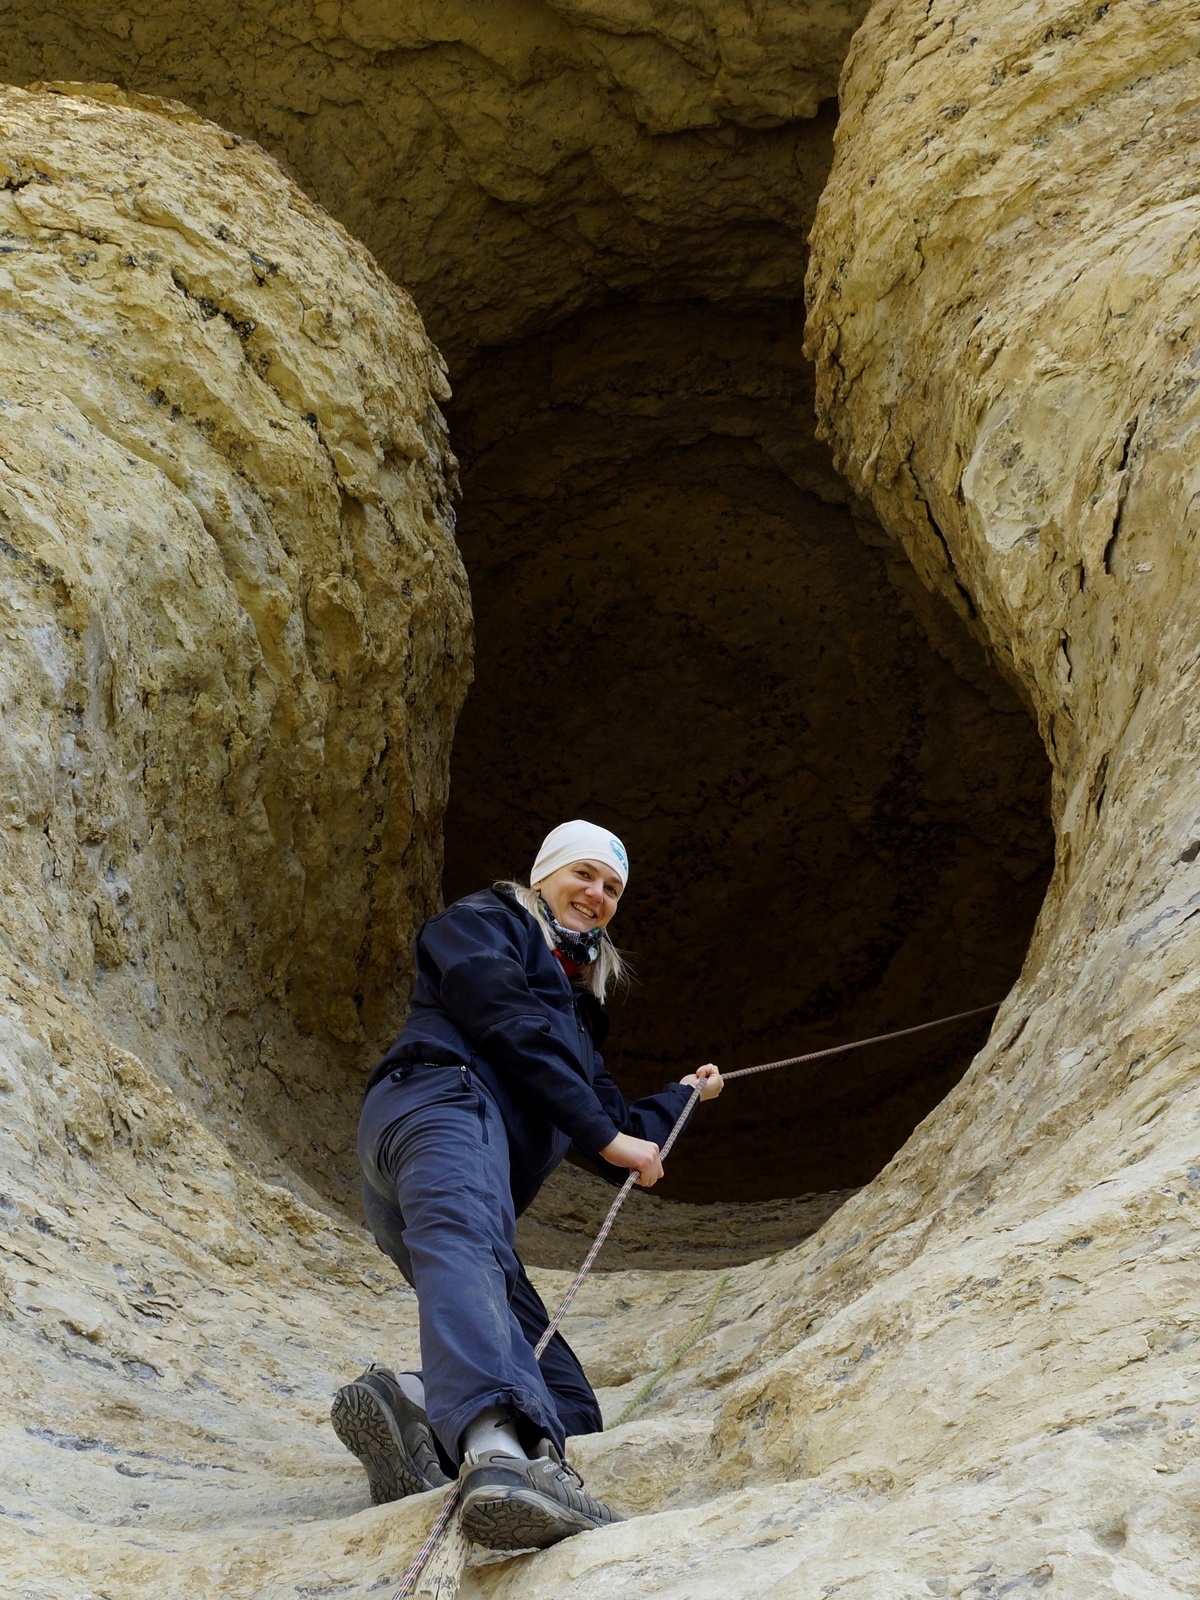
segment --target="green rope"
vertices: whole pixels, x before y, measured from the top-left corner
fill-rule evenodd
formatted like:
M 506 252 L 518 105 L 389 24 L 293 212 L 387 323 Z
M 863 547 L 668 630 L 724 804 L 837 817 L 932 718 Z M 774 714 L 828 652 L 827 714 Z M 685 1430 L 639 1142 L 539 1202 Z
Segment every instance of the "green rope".
M 660 1368 L 650 1377 L 613 1423 L 608 1426 L 614 1428 L 623 1424 L 663 1378 L 679 1363 L 705 1333 L 714 1314 L 718 1300 L 730 1276 L 726 1273 L 718 1282 L 695 1329 Z

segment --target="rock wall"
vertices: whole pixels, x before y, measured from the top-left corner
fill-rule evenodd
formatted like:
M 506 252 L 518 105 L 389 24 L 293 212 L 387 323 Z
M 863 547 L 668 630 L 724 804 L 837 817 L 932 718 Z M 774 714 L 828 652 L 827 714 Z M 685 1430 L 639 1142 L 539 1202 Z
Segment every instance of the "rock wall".
M 13 0 L 0 16 L 0 79 L 106 79 L 137 90 L 174 96 L 272 150 L 414 295 L 432 335 L 456 368 L 480 346 L 504 342 L 618 292 L 702 292 L 726 298 L 795 292 L 803 276 L 805 236 L 828 164 L 829 114 L 841 62 L 866 0 L 758 0 L 749 8 L 717 0 L 368 0 L 311 6 L 273 0 L 235 7 L 213 0 L 167 11 L 127 0 L 100 0 L 84 10 Z
M 469 672 L 469 610 L 447 502 L 454 471 L 436 401 L 445 378 L 408 297 L 258 149 L 173 106 L 105 91 L 101 98 L 0 91 L 0 702 L 1 706 L 0 948 L 0 1593 L 55 1600 L 95 1593 L 277 1593 L 277 1544 L 298 1521 L 359 1506 L 358 1470 L 328 1433 L 327 1393 L 356 1339 L 353 1363 L 410 1321 L 409 1303 L 357 1231 L 299 1197 L 346 1187 L 363 1051 L 395 1025 L 407 972 L 395 959 L 437 896 L 449 736 Z M 337 1332 L 321 1350 L 331 1305 Z
M 811 326 L 821 412 L 843 470 L 1033 702 L 1054 760 L 1059 868 L 1022 976 L 971 1070 L 879 1177 L 798 1248 L 727 1273 L 617 1271 L 596 1277 L 578 1301 L 569 1327 L 613 1417 L 711 1310 L 709 1328 L 627 1424 L 574 1447 L 590 1483 L 632 1520 L 542 1554 L 467 1572 L 463 1600 L 839 1596 L 844 1600 L 1119 1595 L 1184 1600 L 1199 1589 L 1195 1233 L 1200 1174 L 1195 1017 L 1196 928 L 1194 414 L 1196 19 L 1180 0 L 1082 7 L 903 2 L 874 9 L 847 63 L 837 161 L 814 235 Z M 51 1053 L 66 1002 L 49 977 L 19 968 L 12 979 L 5 1088 L 4 1432 L 0 1583 L 39 1600 L 89 1593 L 266 1597 L 380 1591 L 395 1583 L 434 1509 L 423 1499 L 369 1510 L 357 1471 L 320 1424 L 328 1389 L 365 1357 L 412 1358 L 412 1301 L 376 1270 L 359 1236 L 250 1174 L 137 1056 L 72 1010 L 75 1073 L 56 1077 Z
M 0 132 L 0 313 L 4 327 L 0 451 L 3 594 L 3 936 L 9 967 L 68 1007 L 50 1046 L 70 1072 L 70 1015 L 82 1012 L 115 1044 L 143 1058 L 237 1150 L 303 1172 L 340 1197 L 347 1191 L 361 1056 L 395 1027 L 408 975 L 396 960 L 437 894 L 448 741 L 469 673 L 468 601 L 452 533 L 445 428 L 435 405 L 445 380 L 412 306 L 339 226 L 304 199 L 264 153 L 177 107 L 4 91 Z

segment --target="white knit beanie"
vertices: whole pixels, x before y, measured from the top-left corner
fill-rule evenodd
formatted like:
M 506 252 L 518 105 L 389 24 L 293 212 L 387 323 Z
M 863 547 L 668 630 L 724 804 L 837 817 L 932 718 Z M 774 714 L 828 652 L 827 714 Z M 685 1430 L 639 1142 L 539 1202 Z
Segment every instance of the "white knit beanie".
M 617 875 L 623 887 L 628 883 L 629 867 L 627 852 L 621 840 L 609 831 L 586 821 L 577 819 L 563 823 L 551 831 L 543 841 L 531 870 L 530 884 L 536 884 L 560 868 L 581 860 L 603 861 Z

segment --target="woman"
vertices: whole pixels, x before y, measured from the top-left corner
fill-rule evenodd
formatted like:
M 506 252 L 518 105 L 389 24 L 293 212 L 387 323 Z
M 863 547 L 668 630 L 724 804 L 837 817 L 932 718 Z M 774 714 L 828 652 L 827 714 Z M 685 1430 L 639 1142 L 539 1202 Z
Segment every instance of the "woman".
M 331 1417 L 339 1437 L 365 1466 L 376 1503 L 462 1477 L 462 1521 L 467 1536 L 496 1550 L 538 1547 L 619 1518 L 588 1494 L 562 1455 L 567 1435 L 600 1431 L 601 1412 L 581 1365 L 558 1333 L 538 1363 L 532 1353 L 549 1317 L 515 1252 L 516 1220 L 572 1145 L 618 1183 L 633 1170 L 646 1188 L 662 1177 L 659 1148 L 697 1084 L 705 1100 L 722 1092 L 721 1074 L 711 1064 L 629 1107 L 605 1069 L 598 1051 L 608 1027 L 602 1001 L 623 967 L 607 930 L 629 878 L 623 843 L 607 830 L 577 819 L 553 830 L 540 846 L 529 885 L 503 884 L 459 901 L 424 924 L 416 939 L 416 978 L 411 1015 L 400 1037 L 369 1077 L 358 1134 L 365 1214 L 376 1241 L 418 1293 L 422 1371 L 420 1375 L 373 1366 L 337 1393 Z

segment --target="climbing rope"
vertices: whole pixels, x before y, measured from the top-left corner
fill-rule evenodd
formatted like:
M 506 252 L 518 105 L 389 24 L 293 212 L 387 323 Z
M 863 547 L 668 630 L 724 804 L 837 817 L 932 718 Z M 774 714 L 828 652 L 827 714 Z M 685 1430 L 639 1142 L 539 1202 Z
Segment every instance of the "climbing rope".
M 867 1046 L 912 1035 L 996 1011 L 1002 1002 L 990 1004 L 924 1023 L 781 1060 L 760 1064 L 722 1074 L 725 1082 L 778 1069 L 821 1060 Z
M 917 1034 L 998 1010 L 1001 1001 L 917 1025 L 787 1058 L 740 1069 L 722 1075 L 726 1081 L 822 1060 L 864 1047 Z M 535 1357 L 539 1361 L 585 1280 L 639 1174 L 631 1172 L 617 1194 L 585 1258 L 534 1350 Z M 424 1569 L 450 1523 L 459 1498 L 460 1484 L 455 1482 L 440 1512 L 391 1600 L 410 1600 Z M 650 1390 L 700 1338 L 710 1319 L 728 1276 L 722 1278 L 699 1325 L 691 1337 L 657 1373 L 616 1420 L 622 1423 Z M 688 1100 L 660 1150 L 660 1159 L 666 1159 L 702 1094 L 699 1086 L 693 1088 Z
M 638 1173 L 634 1170 L 628 1176 L 618 1193 L 584 1261 L 535 1348 L 535 1358 L 539 1360 L 553 1337 L 602 1247 L 628 1194 L 637 1181 Z M 699 1086 L 692 1089 L 689 1099 L 660 1150 L 660 1160 L 665 1160 L 701 1095 Z
M 401 1580 L 391 1600 L 407 1600 L 414 1594 L 415 1588 L 427 1563 L 440 1542 L 457 1506 L 461 1491 L 461 1479 L 453 1485 L 438 1516 L 413 1560 Z
M 1000 1006 L 998 1002 L 929 1022 L 804 1054 L 733 1071 L 722 1075 L 725 1081 L 822 1060 L 881 1042 L 908 1036 L 994 1011 Z M 539 1359 L 559 1326 L 593 1264 L 638 1176 L 637 1172 L 631 1172 L 618 1193 L 587 1255 L 535 1349 L 535 1357 Z M 660 1158 L 666 1159 L 700 1097 L 700 1089 L 696 1086 L 660 1151 Z

